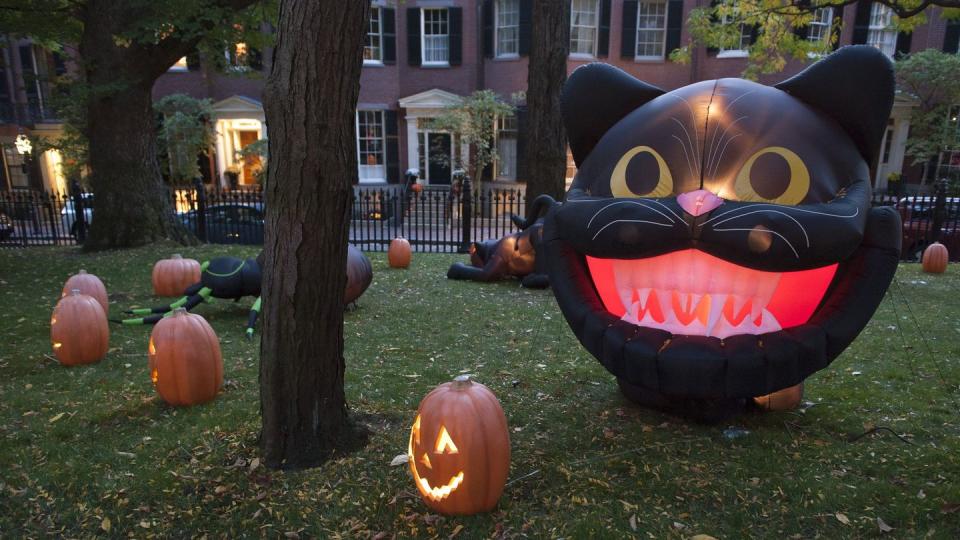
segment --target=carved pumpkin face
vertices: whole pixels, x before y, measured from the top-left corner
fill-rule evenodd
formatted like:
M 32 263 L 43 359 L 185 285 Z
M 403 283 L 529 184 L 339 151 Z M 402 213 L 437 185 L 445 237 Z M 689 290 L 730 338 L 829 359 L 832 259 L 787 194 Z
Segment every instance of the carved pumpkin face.
M 565 87 L 563 101 L 570 143 L 579 169 L 564 204 L 547 215 L 544 232 L 551 284 L 562 311 L 583 345 L 626 385 L 643 389 L 652 395 L 696 399 L 744 398 L 764 395 L 798 383 L 837 357 L 869 320 L 892 277 L 899 254 L 899 219 L 893 211 L 870 208 L 870 162 L 874 160 L 892 103 L 893 83 L 891 63 L 874 49 L 853 47 L 840 51 L 774 88 L 735 78 L 701 82 L 666 93 L 611 67 L 595 64 L 576 70 Z
M 408 457 L 410 469 L 417 487 L 427 505 L 437 511 L 449 514 L 470 514 L 491 510 L 496 504 L 504 487 L 509 466 L 510 453 L 506 419 L 495 396 L 482 384 L 471 382 L 467 377 L 458 377 L 455 381 L 441 385 L 429 393 L 421 403 L 411 431 L 408 446 Z

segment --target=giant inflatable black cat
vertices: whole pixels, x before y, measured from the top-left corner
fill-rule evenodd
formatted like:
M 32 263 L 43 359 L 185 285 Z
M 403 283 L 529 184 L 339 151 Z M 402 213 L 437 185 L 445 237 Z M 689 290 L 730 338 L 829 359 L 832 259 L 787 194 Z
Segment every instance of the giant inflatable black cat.
M 837 357 L 868 322 L 893 277 L 899 256 L 900 219 L 891 208 L 871 208 L 870 165 L 874 164 L 893 101 L 893 64 L 874 47 L 843 48 L 773 88 L 737 78 L 703 81 L 667 93 L 608 65 L 591 64 L 574 71 L 563 90 L 562 111 L 578 171 L 564 203 L 553 208 L 545 218 L 543 242 L 550 282 L 563 314 L 582 344 L 616 377 L 626 396 L 643 403 L 707 418 L 715 412 L 796 385 Z

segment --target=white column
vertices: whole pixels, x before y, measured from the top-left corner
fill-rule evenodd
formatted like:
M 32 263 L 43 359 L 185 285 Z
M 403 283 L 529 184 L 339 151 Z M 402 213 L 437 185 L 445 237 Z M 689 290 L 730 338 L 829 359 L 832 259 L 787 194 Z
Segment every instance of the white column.
M 226 153 L 227 151 L 225 143 L 226 132 L 224 121 L 219 119 L 216 124 L 215 145 L 217 170 L 213 172 L 217 176 L 216 180 L 221 187 L 227 187 L 223 174 L 226 169 Z
M 408 168 L 419 168 L 419 157 L 418 116 L 409 115 L 405 117 L 407 128 L 407 135 L 406 139 L 408 158 Z M 420 171 L 420 178 L 422 179 L 426 171 Z

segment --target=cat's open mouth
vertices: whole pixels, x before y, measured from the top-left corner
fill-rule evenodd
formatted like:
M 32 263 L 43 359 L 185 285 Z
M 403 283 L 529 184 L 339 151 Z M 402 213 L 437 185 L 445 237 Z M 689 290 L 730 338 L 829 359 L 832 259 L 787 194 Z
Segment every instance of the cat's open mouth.
M 624 321 L 639 326 L 664 330 L 676 335 L 708 336 L 722 339 L 739 334 L 764 334 L 806 323 L 819 305 L 837 270 L 836 264 L 809 270 L 786 272 L 770 272 L 751 269 L 731 263 L 695 249 L 687 249 L 649 258 L 624 260 L 586 257 L 587 265 L 595 288 L 607 311 Z

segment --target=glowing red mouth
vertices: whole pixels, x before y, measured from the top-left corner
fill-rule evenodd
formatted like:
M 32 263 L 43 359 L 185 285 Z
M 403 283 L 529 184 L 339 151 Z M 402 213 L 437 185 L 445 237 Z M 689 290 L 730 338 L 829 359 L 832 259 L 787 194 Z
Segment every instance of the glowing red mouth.
M 722 338 L 739 334 L 763 334 L 806 323 L 817 308 L 836 272 L 837 264 L 809 270 L 789 272 L 765 272 L 742 267 L 694 249 L 688 249 L 646 259 L 621 260 L 586 257 L 593 282 L 606 309 L 623 320 L 639 326 L 662 329 L 677 335 L 698 335 Z

